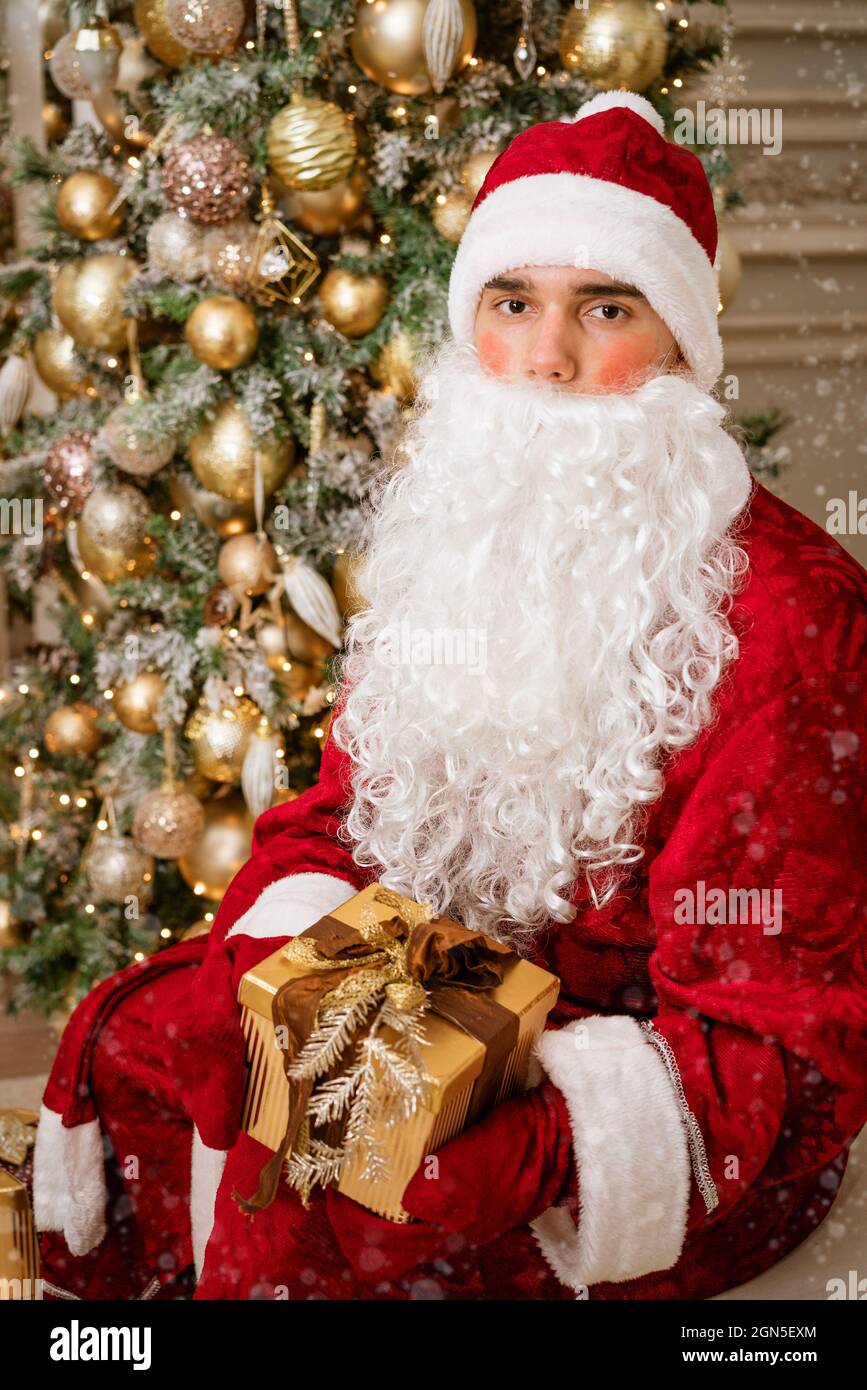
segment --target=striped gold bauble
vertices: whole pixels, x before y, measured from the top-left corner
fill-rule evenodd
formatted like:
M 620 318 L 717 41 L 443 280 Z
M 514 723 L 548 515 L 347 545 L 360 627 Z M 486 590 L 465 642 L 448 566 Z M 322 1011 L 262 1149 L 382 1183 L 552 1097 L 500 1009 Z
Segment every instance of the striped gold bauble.
M 311 191 L 324 190 L 348 176 L 356 160 L 357 144 L 354 126 L 345 112 L 334 103 L 317 98 L 297 96 L 272 119 L 268 129 L 266 142 L 269 165 L 289 188 Z

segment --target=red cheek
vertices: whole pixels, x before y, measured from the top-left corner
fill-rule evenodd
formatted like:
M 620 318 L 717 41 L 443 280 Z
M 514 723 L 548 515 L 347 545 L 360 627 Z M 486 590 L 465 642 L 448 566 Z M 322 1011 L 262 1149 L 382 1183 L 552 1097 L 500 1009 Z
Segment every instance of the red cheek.
M 485 330 L 480 332 L 477 345 L 480 361 L 483 367 L 496 375 L 504 375 L 508 371 L 510 357 L 508 348 L 493 330 Z
M 645 342 L 634 340 L 616 344 L 600 349 L 593 369 L 593 385 L 615 388 L 625 384 L 636 375 L 645 371 L 654 360 L 653 344 Z

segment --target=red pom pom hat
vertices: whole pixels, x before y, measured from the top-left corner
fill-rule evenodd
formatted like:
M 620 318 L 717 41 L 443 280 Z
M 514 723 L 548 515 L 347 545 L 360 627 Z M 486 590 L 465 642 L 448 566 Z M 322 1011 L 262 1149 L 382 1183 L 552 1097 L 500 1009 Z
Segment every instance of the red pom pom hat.
M 718 232 L 712 192 L 700 160 L 693 153 L 664 139 L 664 121 L 645 97 L 621 91 L 599 94 L 583 105 L 572 120 L 540 122 L 517 135 L 493 163 L 477 195 L 453 265 L 449 291 L 449 318 L 455 340 L 472 343 L 476 310 L 485 283 L 494 276 L 531 265 L 570 265 L 598 271 L 639 288 L 676 338 L 697 383 L 709 391 L 723 370 L 723 352 L 718 327 Z

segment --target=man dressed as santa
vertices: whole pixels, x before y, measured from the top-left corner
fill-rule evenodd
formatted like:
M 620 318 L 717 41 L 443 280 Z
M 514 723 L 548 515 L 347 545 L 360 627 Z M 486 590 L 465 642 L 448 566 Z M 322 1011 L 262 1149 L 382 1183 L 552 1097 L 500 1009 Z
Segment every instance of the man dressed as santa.
M 618 92 L 593 98 L 572 121 L 543 122 L 521 133 L 490 167 L 456 256 L 450 286 L 451 337 L 425 366 L 419 400 L 394 468 L 383 474 L 369 511 L 359 586 L 368 606 L 351 623 L 319 784 L 257 820 L 252 856 L 226 893 L 208 940 L 172 948 L 101 985 L 68 1028 L 44 1100 L 36 1153 L 35 1216 L 68 1279 L 115 1238 L 103 1176 L 103 1134 L 117 1162 L 140 1141 L 162 1156 L 125 1185 L 155 1277 L 165 1284 L 191 1256 L 200 1299 L 704 1299 L 750 1279 L 804 1240 L 828 1212 L 867 1110 L 863 812 L 867 576 L 834 539 L 753 480 L 712 390 L 722 371 L 716 276 L 717 229 L 710 189 L 698 158 L 664 139 L 661 119 L 643 98 Z M 336 1191 L 315 1189 L 307 1208 L 239 1124 L 246 1076 L 237 992 L 243 972 L 375 879 L 499 940 L 560 977 L 560 998 L 534 1050 L 529 1089 L 486 1115 L 419 1168 L 402 1199 L 414 1222 L 387 1222 Z M 136 1134 L 130 1086 L 159 1088 L 146 1140 Z M 108 1296 L 97 1272 L 83 1296 Z

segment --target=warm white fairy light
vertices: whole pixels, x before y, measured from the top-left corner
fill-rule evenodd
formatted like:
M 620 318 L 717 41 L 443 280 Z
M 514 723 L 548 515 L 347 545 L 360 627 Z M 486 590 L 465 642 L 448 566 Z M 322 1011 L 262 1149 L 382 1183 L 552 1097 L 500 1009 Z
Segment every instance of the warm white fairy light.
M 73 673 L 69 678 L 70 684 L 75 685 L 80 684 L 80 677 L 77 673 Z

